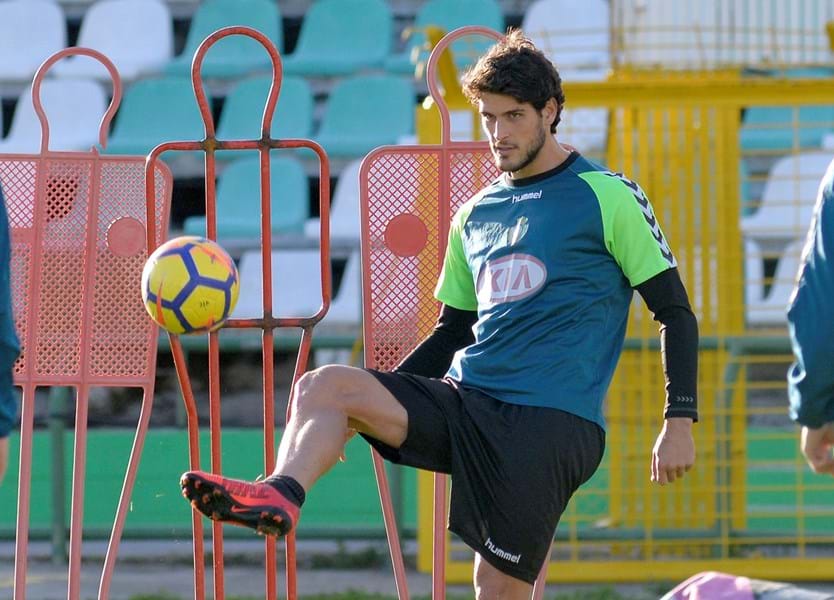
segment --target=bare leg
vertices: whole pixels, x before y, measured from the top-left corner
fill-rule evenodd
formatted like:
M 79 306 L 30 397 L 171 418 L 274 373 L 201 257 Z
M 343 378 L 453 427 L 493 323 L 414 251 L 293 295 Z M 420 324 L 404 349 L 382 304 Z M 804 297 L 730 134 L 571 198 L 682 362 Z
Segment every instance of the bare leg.
M 307 490 L 336 463 L 343 450 L 348 427 L 369 434 L 391 446 L 399 447 L 406 438 L 408 422 L 406 410 L 377 379 L 362 369 L 339 365 L 329 365 L 305 374 L 296 385 L 291 416 L 281 441 L 274 474 L 291 476 Z
M 307 491 L 337 460 L 343 450 L 349 427 L 371 435 L 392 446 L 399 447 L 406 438 L 408 419 L 405 409 L 373 376 L 361 369 L 335 365 L 320 368 L 302 377 L 296 387 L 292 414 L 281 443 L 275 474 L 290 476 Z M 188 471 L 181 478 L 182 492 L 195 509 L 212 519 L 254 529 L 263 535 L 285 536 L 298 520 L 300 507 L 297 502 L 272 485 L 228 479 L 221 475 L 199 471 Z
M 477 600 L 530 600 L 533 589 L 532 585 L 502 572 L 482 559 L 481 555 L 476 553 L 474 569 L 474 586 Z

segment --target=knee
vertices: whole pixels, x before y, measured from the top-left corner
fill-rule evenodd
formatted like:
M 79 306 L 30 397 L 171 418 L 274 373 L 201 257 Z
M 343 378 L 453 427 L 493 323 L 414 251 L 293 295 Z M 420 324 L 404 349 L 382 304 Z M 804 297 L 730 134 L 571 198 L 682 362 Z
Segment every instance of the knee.
M 474 583 L 476 600 L 506 600 L 529 599 L 532 591 L 532 586 L 522 581 L 500 571 L 482 560 L 476 560 Z
M 295 388 L 295 397 L 299 408 L 306 408 L 339 407 L 343 402 L 344 395 L 349 394 L 352 387 L 351 382 L 354 369 L 341 365 L 327 365 L 306 373 L 297 382 Z
M 476 577 L 474 584 L 476 600 L 494 600 L 506 598 L 510 598 L 510 588 L 509 584 L 506 580 L 506 576 L 502 576 L 494 574 L 484 576 Z

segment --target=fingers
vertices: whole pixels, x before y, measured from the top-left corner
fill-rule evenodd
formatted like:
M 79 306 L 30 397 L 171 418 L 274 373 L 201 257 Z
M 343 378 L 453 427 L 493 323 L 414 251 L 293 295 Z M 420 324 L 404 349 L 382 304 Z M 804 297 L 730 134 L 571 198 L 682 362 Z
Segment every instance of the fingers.
M 815 473 L 822 474 L 830 474 L 834 475 L 834 457 L 829 449 L 822 449 L 815 452 L 810 452 L 806 453 L 806 459 L 810 467 Z
M 821 474 L 834 474 L 834 440 L 830 426 L 827 425 L 821 428 L 815 429 L 803 427 L 800 440 L 800 448 L 812 470 L 816 473 Z
M 691 469 L 692 464 L 678 465 L 663 465 L 657 455 L 653 454 L 652 458 L 651 475 L 651 481 L 662 486 L 675 481 L 684 477 L 685 473 Z
M 660 476 L 658 466 L 658 459 L 657 455 L 653 452 L 651 462 L 651 468 L 650 481 L 655 482 L 659 482 L 659 478 Z
M 346 445 L 356 434 L 358 430 L 349 427 L 346 431 L 344 444 Z M 340 455 L 338 460 L 345 463 L 346 459 L 345 447 L 343 449 Z

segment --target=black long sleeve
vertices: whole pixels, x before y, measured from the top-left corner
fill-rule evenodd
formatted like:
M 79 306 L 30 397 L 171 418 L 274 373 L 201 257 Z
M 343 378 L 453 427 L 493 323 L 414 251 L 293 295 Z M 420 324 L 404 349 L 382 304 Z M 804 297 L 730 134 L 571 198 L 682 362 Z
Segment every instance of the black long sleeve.
M 428 377 L 440 378 L 447 372 L 456 351 L 473 343 L 475 338 L 471 328 L 477 320 L 477 312 L 459 309 L 443 304 L 438 320 L 432 333 L 426 338 L 397 366 L 395 370 Z
M 666 404 L 664 408 L 664 418 L 677 417 L 687 417 L 698 421 L 697 400 L 698 331 L 697 319 L 691 309 L 686 290 L 675 267 L 657 275 L 636 287 L 656 321 L 660 322 L 661 349 L 666 387 Z

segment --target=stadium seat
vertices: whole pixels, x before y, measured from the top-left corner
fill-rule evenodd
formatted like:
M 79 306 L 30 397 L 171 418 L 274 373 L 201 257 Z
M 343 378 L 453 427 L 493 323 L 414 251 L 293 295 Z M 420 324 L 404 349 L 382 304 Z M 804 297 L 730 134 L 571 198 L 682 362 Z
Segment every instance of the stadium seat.
M 283 65 L 285 73 L 306 76 L 345 76 L 366 68 L 380 67 L 390 52 L 393 33 L 392 15 L 385 0 L 317 0 L 304 17 L 297 45 L 293 53 L 285 58 Z
M 821 147 L 823 138 L 834 131 L 834 105 L 807 105 L 795 109 L 791 107 L 751 107 L 746 110 L 740 132 L 740 144 L 743 152 L 752 153 L 770 152 L 781 153 L 789 152 L 797 148 L 807 150 Z
M 551 60 L 559 70 L 568 70 L 591 69 L 595 71 L 604 71 L 610 66 L 610 3 L 606 0 L 585 0 L 580 11 L 572 0 L 537 0 L 529 5 L 523 16 L 522 29 Z
M 217 126 L 217 138 L 223 140 L 258 139 L 261 134 L 260 128 L 264 110 L 272 80 L 272 76 L 261 76 L 241 81 L 231 90 L 226 98 Z M 312 133 L 314 99 L 308 83 L 304 79 L 295 77 L 283 77 L 278 100 L 272 121 L 271 136 L 276 139 L 287 138 L 309 138 Z M 241 156 L 240 152 L 221 152 L 217 154 L 218 158 L 236 158 Z
M 99 142 L 100 121 L 108 106 L 104 87 L 97 81 L 90 79 L 46 79 L 41 83 L 40 96 L 47 117 L 50 133 L 49 150 L 88 151 Z M 40 151 L 42 136 L 41 125 L 35 112 L 29 87 L 18 97 L 8 136 L 0 141 L 0 153 L 36 153 Z
M 198 109 L 190 79 L 183 77 L 161 77 L 136 81 L 125 92 L 106 151 L 110 154 L 145 155 L 156 146 L 164 141 L 189 140 L 198 140 L 204 138 L 205 132 L 203 121 Z
M 361 342 L 362 336 L 361 326 L 362 320 L 361 254 L 357 250 L 348 257 L 338 288 L 335 292 L 328 311 L 321 322 L 317 324 L 314 330 L 314 334 L 321 334 L 325 336 L 345 336 Z M 314 352 L 314 363 L 318 366 L 326 364 L 351 364 L 354 354 L 349 348 L 316 348 Z
M 362 311 L 361 264 L 361 254 L 356 250 L 350 254 L 346 263 L 339 287 L 335 294 L 328 312 L 320 323 L 322 329 L 340 328 L 345 329 L 353 327 L 357 329 L 361 322 Z
M 399 137 L 412 133 L 416 100 L 411 82 L 402 77 L 389 75 L 359 75 L 340 81 L 330 93 L 320 128 L 315 138 L 332 157 L 351 158 L 361 157 L 378 146 L 396 143 Z
M 472 25 L 484 26 L 499 32 L 504 32 L 504 19 L 500 4 L 495 0 L 458 0 L 454 2 L 447 0 L 429 0 L 419 10 L 416 16 L 412 33 L 409 37 L 405 51 L 386 58 L 385 67 L 388 71 L 399 74 L 409 74 L 415 71 L 415 54 L 418 61 L 426 63 L 431 48 L 426 48 L 427 40 L 422 30 L 429 25 L 435 25 L 448 32 L 463 26 Z M 464 39 L 454 42 L 451 47 L 457 67 L 461 69 L 470 64 L 492 44 L 492 40 L 478 36 L 471 39 Z
M 346 242 L 351 245 L 358 245 L 360 237 L 360 203 L 359 175 L 362 159 L 356 159 L 345 166 L 340 173 L 331 202 L 330 219 L 330 234 L 331 242 L 336 243 Z M 317 216 L 306 221 L 304 228 L 305 236 L 318 241 L 320 233 L 320 220 Z
M 272 268 L 272 316 L 292 317 L 309 316 L 316 313 L 321 304 L 321 275 L 319 250 L 273 250 L 271 254 Z M 263 276 L 261 254 L 261 250 L 249 250 L 242 254 L 239 265 L 240 285 L 239 300 L 232 314 L 232 318 L 257 318 L 263 316 Z
M 258 30 L 271 40 L 279 51 L 283 49 L 282 24 L 278 3 L 271 0 L 208 0 L 198 6 L 191 22 L 183 52 L 166 66 L 166 73 L 178 75 L 189 75 L 194 54 L 204 39 L 217 30 L 227 26 L 244 25 Z M 271 71 L 271 59 L 267 52 L 258 42 L 244 36 L 234 36 L 219 41 L 207 52 L 202 65 L 202 76 L 207 79 L 225 79 L 241 77 L 250 73 Z
M 218 179 L 216 204 L 218 242 L 236 241 L 251 245 L 257 244 L 260 239 L 260 217 L 261 213 L 260 198 L 260 159 L 256 156 L 239 159 L 223 170 Z M 272 234 L 300 233 L 309 214 L 309 187 L 303 167 L 296 159 L 286 156 L 271 158 L 270 165 Z M 185 219 L 184 232 L 191 235 L 205 235 L 205 216 L 196 216 Z
M 30 82 L 35 72 L 44 60 L 67 45 L 67 31 L 65 13 L 58 3 L 48 0 L 5 0 L 0 3 L 0 81 Z
M 97 0 L 87 10 L 81 23 L 77 45 L 94 49 L 103 53 L 113 62 L 123 80 L 132 81 L 142 76 L 159 72 L 172 58 L 174 45 L 172 16 L 167 3 L 162 0 Z M 61 60 L 54 68 L 56 74 L 64 76 L 86 76 L 110 79 L 110 75 L 98 61 L 82 56 L 77 56 Z
M 778 256 L 768 256 L 757 242 L 750 239 L 745 239 L 745 299 L 747 324 L 753 326 L 786 326 L 786 308 L 796 280 L 804 240 L 800 239 L 789 243 Z M 773 259 L 777 260 L 773 278 L 770 282 L 765 275 L 764 264 Z
M 826 152 L 816 152 L 783 157 L 772 167 L 762 193 L 761 203 L 757 211 L 748 217 L 742 217 L 740 227 L 745 239 L 751 239 L 760 245 L 765 253 L 779 254 L 789 242 L 804 237 L 811 220 L 820 180 L 824 175 L 832 156 Z

